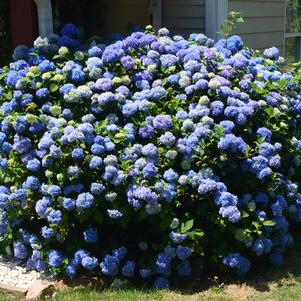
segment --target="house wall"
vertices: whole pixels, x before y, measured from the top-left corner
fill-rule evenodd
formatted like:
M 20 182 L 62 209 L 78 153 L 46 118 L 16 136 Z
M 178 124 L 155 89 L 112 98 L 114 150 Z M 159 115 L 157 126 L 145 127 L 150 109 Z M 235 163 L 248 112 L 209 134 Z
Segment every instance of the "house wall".
M 151 1 L 149 0 L 102 0 L 106 7 L 105 28 L 106 33 L 112 33 L 116 32 L 125 34 L 128 33 L 128 26 L 130 22 L 135 25 L 143 28 L 150 23 L 151 9 Z
M 162 25 L 170 30 L 172 34 L 181 34 L 186 36 L 193 32 L 205 32 L 205 12 L 206 14 L 205 5 L 206 0 L 162 0 L 162 13 L 163 19 Z
M 83 27 L 87 36 L 97 35 L 95 36 L 107 37 L 114 33 L 128 34 L 129 27 L 137 26 L 143 28 L 150 23 L 151 10 L 150 5 L 152 0 L 91 0 L 87 1 L 79 0 L 52 0 L 54 20 L 54 26 L 57 31 L 65 24 L 70 22 L 78 26 Z
M 239 35 L 243 38 L 245 45 L 251 48 L 262 50 L 266 48 L 274 46 L 279 48 L 282 54 L 284 49 L 285 5 L 285 0 L 229 0 L 229 11 L 236 11 L 241 12 L 245 22 L 238 25 L 238 28 L 235 33 Z

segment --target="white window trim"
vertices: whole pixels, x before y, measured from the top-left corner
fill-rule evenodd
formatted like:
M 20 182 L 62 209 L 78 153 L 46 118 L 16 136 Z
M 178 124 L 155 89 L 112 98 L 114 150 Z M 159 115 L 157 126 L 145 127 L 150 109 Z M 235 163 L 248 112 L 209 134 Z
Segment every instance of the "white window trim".
M 220 34 L 221 30 L 221 26 L 223 22 L 228 16 L 228 0 L 206 0 L 206 34 L 207 36 L 216 40 L 221 36 Z
M 152 25 L 155 30 L 162 28 L 163 22 L 163 0 L 153 0 L 151 1 L 152 19 Z
M 52 9 L 51 0 L 34 0 L 37 6 L 38 15 L 39 35 L 42 37 L 46 37 L 53 33 L 53 20 Z

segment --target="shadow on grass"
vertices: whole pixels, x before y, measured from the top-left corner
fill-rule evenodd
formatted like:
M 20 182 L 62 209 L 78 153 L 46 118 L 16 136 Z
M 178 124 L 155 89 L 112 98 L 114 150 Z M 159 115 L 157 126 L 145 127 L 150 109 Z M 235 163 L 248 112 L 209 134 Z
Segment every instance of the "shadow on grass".
M 267 262 L 262 261 L 256 265 L 253 265 L 252 270 L 246 277 L 237 279 L 237 277 L 224 274 L 220 275 L 216 275 L 212 274 L 197 280 L 190 280 L 190 282 L 184 282 L 174 289 L 178 294 L 189 295 L 200 293 L 207 291 L 212 291 L 217 293 L 222 292 L 224 288 L 228 286 L 239 287 L 247 287 L 251 288 L 257 292 L 268 292 L 274 288 L 279 288 L 283 286 L 289 287 L 294 285 L 297 281 L 301 283 L 301 232 L 293 246 L 285 253 L 283 266 L 279 267 L 273 267 Z
M 285 255 L 284 265 L 280 268 L 271 267 L 266 261 L 253 266 L 252 271 L 248 276 L 242 279 L 224 274 L 218 276 L 212 273 L 203 274 L 202 278 L 191 280 L 186 280 L 176 283 L 175 288 L 171 288 L 167 291 L 158 291 L 150 289 L 151 283 L 143 285 L 130 286 L 126 286 L 119 290 L 114 290 L 107 288 L 107 283 L 102 283 L 105 285 L 99 285 L 99 283 L 91 281 L 90 277 L 86 282 L 82 282 L 80 287 L 77 286 L 60 294 L 56 300 L 62 301 L 77 300 L 131 300 L 220 300 L 224 301 L 235 300 L 251 300 L 259 294 L 263 294 L 271 292 L 271 294 L 277 294 L 277 289 L 288 289 L 294 286 L 297 282 L 301 282 L 301 262 L 300 258 L 301 250 L 301 235 L 299 235 L 297 241 Z

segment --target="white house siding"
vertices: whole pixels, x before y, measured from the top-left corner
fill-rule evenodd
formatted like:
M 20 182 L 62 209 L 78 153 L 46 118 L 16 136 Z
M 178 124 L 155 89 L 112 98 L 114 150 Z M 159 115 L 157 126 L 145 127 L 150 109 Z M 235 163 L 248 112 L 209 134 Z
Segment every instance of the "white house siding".
M 162 25 L 170 30 L 172 34 L 180 34 L 186 36 L 193 32 L 205 32 L 205 0 L 162 0 Z
M 274 46 L 279 48 L 283 54 L 284 46 L 285 0 L 229 0 L 229 11 L 236 11 L 241 12 L 245 22 L 238 25 L 238 28 L 235 33 L 241 35 L 245 43 L 245 45 L 251 48 L 262 50 L 266 48 Z

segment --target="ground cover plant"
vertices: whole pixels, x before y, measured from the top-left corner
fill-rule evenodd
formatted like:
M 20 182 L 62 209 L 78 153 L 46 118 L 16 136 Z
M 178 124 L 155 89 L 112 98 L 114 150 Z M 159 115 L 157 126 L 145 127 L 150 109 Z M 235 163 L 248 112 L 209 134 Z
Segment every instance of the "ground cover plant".
M 37 39 L 31 49 L 21 45 L 15 50 L 12 63 L 0 71 L 0 182 L 0 249 L 3 254 L 13 256 L 26 264 L 28 269 L 45 270 L 50 269 L 53 273 L 73 277 L 79 274 L 102 275 L 117 283 L 128 278 L 153 284 L 157 288 L 165 288 L 178 277 L 190 277 L 192 264 L 202 257 L 207 266 L 232 271 L 242 276 L 250 270 L 252 261 L 268 260 L 275 265 L 282 264 L 284 252 L 293 241 L 291 229 L 301 218 L 301 196 L 299 192 L 301 148 L 299 79 L 298 72 L 283 72 L 283 61 L 277 48 L 270 48 L 261 53 L 245 47 L 239 36 L 232 36 L 215 42 L 201 34 L 191 34 L 187 40 L 180 36 L 169 37 L 169 31 L 164 28 L 155 33 L 151 27 L 108 45 L 80 43 L 79 30 L 68 23 L 58 36 Z

